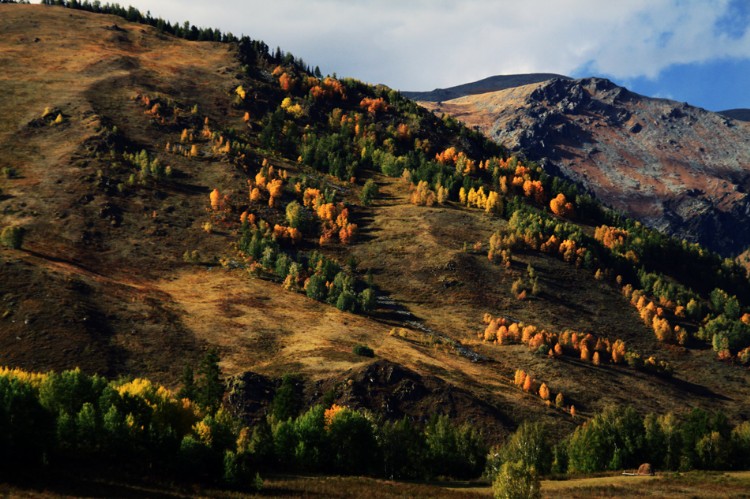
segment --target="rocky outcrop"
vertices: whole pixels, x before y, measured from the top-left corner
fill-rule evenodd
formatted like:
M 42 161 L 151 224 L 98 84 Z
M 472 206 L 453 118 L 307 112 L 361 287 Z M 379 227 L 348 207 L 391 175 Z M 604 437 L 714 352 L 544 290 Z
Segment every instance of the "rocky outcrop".
M 379 360 L 349 370 L 329 379 L 304 382 L 301 377 L 296 382 L 302 408 L 317 404 L 330 404 L 333 400 L 337 404 L 360 410 L 367 410 L 385 419 L 396 420 L 405 417 L 419 423 L 425 423 L 436 415 L 445 415 L 458 422 L 468 422 L 482 428 L 490 441 L 499 441 L 515 425 L 511 419 L 499 409 L 471 393 L 435 376 L 422 375 L 400 364 L 386 360 Z M 271 403 L 281 382 L 253 372 L 247 372 L 228 379 L 225 403 L 233 413 L 250 424 L 254 424 L 266 418 Z
M 482 428 L 492 440 L 500 439 L 513 425 L 512 421 L 498 408 L 470 393 L 436 376 L 425 376 L 399 364 L 385 360 L 379 360 L 364 366 L 350 370 L 339 377 L 319 382 L 310 402 L 319 402 L 318 397 L 328 392 L 336 393 L 336 403 L 358 409 L 369 410 L 387 419 L 394 420 L 406 417 L 418 422 L 427 422 L 433 415 L 445 415 L 460 422 L 469 422 Z

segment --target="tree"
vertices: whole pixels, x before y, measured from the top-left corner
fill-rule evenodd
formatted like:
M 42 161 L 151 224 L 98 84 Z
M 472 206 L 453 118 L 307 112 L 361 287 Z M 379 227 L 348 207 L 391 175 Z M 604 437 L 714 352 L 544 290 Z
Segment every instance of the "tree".
M 357 411 L 346 408 L 333 414 L 332 420 L 328 426 L 328 435 L 334 468 L 340 472 L 354 474 L 364 474 L 372 469 L 378 454 L 378 450 L 372 425 L 369 420 Z
M 401 478 L 422 478 L 425 472 L 423 466 L 426 449 L 426 445 L 423 433 L 410 422 L 408 418 L 404 417 L 400 420 L 391 422 L 387 421 L 381 426 L 378 438 L 383 460 L 383 472 L 386 477 Z
M 501 449 L 500 455 L 503 462 L 521 462 L 525 468 L 534 468 L 539 474 L 545 474 L 550 471 L 551 463 L 551 450 L 545 428 L 541 423 L 536 423 L 524 422 L 513 434 Z
M 534 390 L 534 386 L 535 384 L 533 379 L 531 375 L 527 375 L 524 381 L 523 388 L 523 390 L 527 392 L 531 392 Z
M 182 387 L 178 393 L 178 396 L 182 398 L 187 398 L 191 400 L 196 400 L 197 390 L 195 383 L 194 374 L 193 368 L 186 364 L 183 370 L 182 381 Z
M 285 421 L 290 419 L 296 417 L 300 410 L 301 406 L 300 380 L 298 376 L 290 374 L 285 374 L 282 378 L 281 383 L 271 403 L 271 414 L 276 421 Z
M 296 201 L 291 201 L 286 208 L 286 219 L 290 227 L 297 229 L 302 229 L 306 225 L 308 220 L 307 211 Z
M 539 395 L 542 400 L 549 400 L 550 396 L 550 392 L 548 387 L 546 383 L 542 383 L 539 389 Z
M 295 449 L 295 460 L 298 466 L 303 469 L 314 470 L 322 470 L 330 457 L 325 426 L 325 408 L 321 405 L 315 405 L 296 419 L 294 423 L 294 427 L 297 438 L 297 445 Z
M 556 407 L 560 408 L 564 407 L 565 401 L 564 394 L 561 392 L 559 392 L 556 397 L 555 399 L 555 403 Z
M 221 205 L 221 197 L 220 193 L 218 189 L 214 189 L 210 194 L 210 200 L 211 208 L 215 211 L 219 209 Z
M 218 409 L 222 401 L 224 393 L 224 385 L 221 379 L 221 371 L 219 365 L 219 357 L 217 351 L 212 349 L 204 357 L 201 362 L 198 370 L 199 378 L 196 388 L 196 400 L 199 404 L 213 412 Z
M 435 476 L 452 476 L 458 478 L 466 478 L 477 475 L 484 467 L 487 450 L 480 435 L 472 426 L 465 424 L 459 427 L 453 426 L 446 415 L 433 417 L 425 428 L 425 441 L 427 445 L 427 456 L 428 470 Z
M 726 439 L 717 431 L 711 431 L 696 442 L 696 451 L 702 469 L 726 469 L 728 464 L 728 460 L 730 452 L 730 442 Z
M 362 190 L 360 197 L 361 202 L 365 206 L 369 206 L 374 198 L 378 195 L 378 186 L 372 179 L 368 179 L 365 183 Z
M 308 297 L 318 301 L 325 301 L 327 293 L 326 282 L 325 277 L 319 274 L 313 274 L 308 280 L 305 286 L 305 292 Z
M 498 499 L 534 499 L 541 498 L 541 484 L 536 470 L 532 467 L 528 467 L 519 461 L 511 461 L 503 464 L 492 486 L 494 497 Z

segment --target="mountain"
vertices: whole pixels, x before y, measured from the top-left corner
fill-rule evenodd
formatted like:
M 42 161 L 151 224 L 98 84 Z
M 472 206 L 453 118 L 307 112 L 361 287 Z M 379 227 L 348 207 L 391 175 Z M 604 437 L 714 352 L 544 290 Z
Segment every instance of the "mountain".
M 568 79 L 568 77 L 560 75 L 548 73 L 535 73 L 533 74 L 499 75 L 490 77 L 474 82 L 460 85 L 443 89 L 437 89 L 430 91 L 402 91 L 404 96 L 417 101 L 434 102 L 441 102 L 455 99 L 466 96 L 499 91 L 521 86 L 528 85 L 555 79 Z
M 558 440 L 608 405 L 631 405 L 640 413 L 685 413 L 691 408 L 719 411 L 734 423 L 747 420 L 750 288 L 745 270 L 702 247 L 669 238 L 602 206 L 573 184 L 515 156 L 450 116 L 437 117 L 392 89 L 345 78 L 316 77 L 302 60 L 249 39 L 228 40 L 218 32 L 168 26 L 141 15 L 140 20 L 51 6 L 1 4 L 0 9 L 0 115 L 0 349 L 3 365 L 36 371 L 73 369 L 114 379 L 146 377 L 174 389 L 182 388 L 184 370 L 216 350 L 227 391 L 224 401 L 249 424 L 264 419 L 285 375 L 298 375 L 302 403 L 365 409 L 388 421 L 406 417 L 419 425 L 440 414 L 482 430 L 486 443 L 500 442 L 524 420 L 543 421 Z M 620 165 L 623 154 L 639 167 L 640 206 L 655 219 L 664 167 L 646 161 L 681 149 L 686 157 L 667 166 L 695 192 L 672 202 L 703 225 L 742 204 L 745 125 L 701 110 L 636 96 L 603 80 L 555 79 L 442 103 L 445 113 L 469 103 L 486 111 L 475 121 L 510 147 L 549 161 L 578 183 L 590 178 L 620 188 L 614 196 L 602 189 L 604 201 L 628 200 L 634 168 Z M 718 179 L 718 166 L 695 167 L 695 149 L 736 176 L 738 188 Z M 734 229 L 739 243 L 746 233 L 740 225 Z
M 742 121 L 750 121 L 750 109 L 738 108 L 740 109 L 734 109 L 719 111 L 718 114 L 735 120 Z
M 750 186 L 750 124 L 675 101 L 643 97 L 600 77 L 575 80 L 558 79 L 477 95 L 467 96 L 438 104 L 425 101 L 426 107 L 438 113 L 448 113 L 471 126 L 478 126 L 489 137 L 513 151 L 524 151 L 529 158 L 543 163 L 549 171 L 558 172 L 593 193 L 606 204 L 635 218 L 658 230 L 665 231 L 679 238 L 698 242 L 725 255 L 737 255 L 750 245 L 750 200 L 747 193 Z

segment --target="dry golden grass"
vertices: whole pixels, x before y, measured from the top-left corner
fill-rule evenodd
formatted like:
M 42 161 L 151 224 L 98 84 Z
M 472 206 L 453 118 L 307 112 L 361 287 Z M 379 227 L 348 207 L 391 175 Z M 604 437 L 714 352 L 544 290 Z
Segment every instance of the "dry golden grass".
M 280 285 L 249 276 L 245 271 L 208 270 L 199 269 L 181 272 L 155 285 L 168 295 L 185 318 L 185 324 L 194 335 L 201 340 L 219 347 L 222 353 L 222 368 L 227 375 L 238 374 L 248 370 L 277 375 L 296 370 L 317 379 L 343 372 L 368 360 L 352 353 L 353 346 L 363 343 L 373 348 L 379 357 L 395 361 L 409 367 L 442 363 L 427 349 L 420 349 L 389 335 L 387 325 L 368 318 L 340 311 L 334 307 L 314 301 L 297 292 L 283 290 Z
M 545 83 L 541 82 L 488 93 L 470 95 L 439 103 L 433 102 L 418 102 L 422 106 L 438 115 L 444 113 L 459 120 L 471 128 L 478 127 L 485 133 L 489 133 L 496 124 L 505 125 L 510 116 L 503 120 L 504 111 L 516 107 L 520 107 L 525 101 L 529 94 Z

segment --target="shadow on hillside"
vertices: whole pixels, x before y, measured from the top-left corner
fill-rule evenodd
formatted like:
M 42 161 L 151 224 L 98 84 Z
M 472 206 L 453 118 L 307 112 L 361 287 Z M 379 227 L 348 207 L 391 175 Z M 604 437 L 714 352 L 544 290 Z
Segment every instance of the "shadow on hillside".
M 363 213 L 355 211 L 353 214 L 350 214 L 350 221 L 357 225 L 356 242 L 359 243 L 366 243 L 372 241 L 377 233 L 380 232 L 380 229 L 375 229 L 371 226 L 375 218 L 369 213 Z
M 702 385 L 699 385 L 688 381 L 672 377 L 674 378 L 668 378 L 664 380 L 665 382 L 675 386 L 676 389 L 687 392 L 691 394 L 701 396 L 701 397 L 717 399 L 727 401 L 732 400 L 731 398 L 717 393 Z
M 715 392 L 705 386 L 690 382 L 686 380 L 674 377 L 665 377 L 647 372 L 634 370 L 628 367 L 621 366 L 617 367 L 608 364 L 597 366 L 590 363 L 569 357 L 562 356 L 556 359 L 556 361 L 570 364 L 599 373 L 609 373 L 613 376 L 616 374 L 626 376 L 634 379 L 641 379 L 645 377 L 658 381 L 664 384 L 673 386 L 678 391 L 705 398 L 729 401 L 733 399 Z

